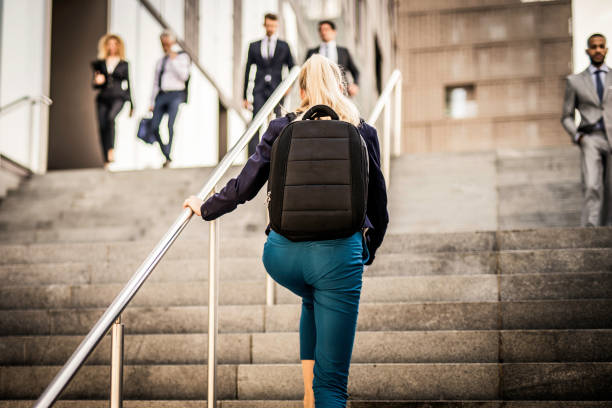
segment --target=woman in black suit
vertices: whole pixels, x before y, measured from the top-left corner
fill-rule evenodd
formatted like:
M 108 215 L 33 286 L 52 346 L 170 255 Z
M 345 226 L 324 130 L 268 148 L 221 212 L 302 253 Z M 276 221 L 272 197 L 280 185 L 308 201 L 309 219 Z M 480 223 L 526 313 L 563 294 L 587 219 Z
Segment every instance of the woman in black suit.
M 125 58 L 124 44 L 121 38 L 114 34 L 107 34 L 100 39 L 98 47 L 98 59 L 92 63 L 94 74 L 93 88 L 99 90 L 96 99 L 100 136 L 103 154 L 104 166 L 106 170 L 110 162 L 114 162 L 115 124 L 115 119 L 126 101 L 130 101 L 130 116 L 132 116 L 134 107 L 131 96 L 131 89 L 129 77 L 129 66 Z

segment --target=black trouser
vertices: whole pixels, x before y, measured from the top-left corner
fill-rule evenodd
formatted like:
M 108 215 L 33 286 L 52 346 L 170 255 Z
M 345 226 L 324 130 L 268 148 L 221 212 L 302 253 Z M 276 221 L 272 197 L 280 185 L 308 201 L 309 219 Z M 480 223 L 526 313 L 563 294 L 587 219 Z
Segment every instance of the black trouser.
M 253 96 L 253 118 L 261 109 L 267 100 L 272 94 L 273 90 L 264 90 L 266 91 L 255 93 Z M 248 148 L 248 156 L 250 156 L 254 153 L 259 142 L 259 132 L 257 132 L 255 136 L 249 141 Z M 279 117 L 281 113 L 280 105 L 284 101 L 280 100 L 282 101 L 275 107 L 274 112 L 276 115 L 276 117 Z
M 102 146 L 103 160 L 106 164 L 108 161 L 108 151 L 114 148 L 115 140 L 115 121 L 116 117 L 121 110 L 125 102 L 122 98 L 97 98 L 96 100 L 98 120 L 101 145 Z

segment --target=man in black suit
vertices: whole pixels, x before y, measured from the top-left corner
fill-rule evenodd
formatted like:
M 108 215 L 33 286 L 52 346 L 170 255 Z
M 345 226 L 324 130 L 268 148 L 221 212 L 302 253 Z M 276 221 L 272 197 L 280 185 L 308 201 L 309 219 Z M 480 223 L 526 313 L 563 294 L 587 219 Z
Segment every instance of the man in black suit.
M 347 89 L 349 95 L 353 96 L 357 94 L 359 90 L 358 84 L 359 74 L 359 70 L 355 65 L 351 56 L 347 48 L 336 45 L 335 39 L 336 37 L 336 25 L 331 21 L 325 20 L 318 23 L 319 32 L 322 43 L 317 47 L 308 50 L 306 58 L 307 59 L 314 54 L 318 53 L 328 58 L 339 65 L 343 72 L 347 81 L 346 75 L 346 71 L 350 72 L 353 82 L 348 84 Z
M 293 58 L 289 46 L 286 42 L 279 39 L 276 33 L 278 26 L 278 18 L 275 14 L 267 13 L 264 18 L 264 27 L 266 31 L 266 36 L 261 40 L 253 42 L 249 46 L 245 74 L 243 93 L 243 104 L 246 109 L 251 105 L 247 99 L 247 90 L 252 64 L 257 67 L 253 90 L 253 116 L 255 116 L 265 103 L 275 89 L 282 82 L 282 69 L 285 64 L 290 70 L 294 65 Z M 248 148 L 248 152 L 249 156 L 253 154 L 260 138 L 254 136 L 249 143 Z M 280 106 L 276 106 L 275 111 L 276 115 L 280 116 Z

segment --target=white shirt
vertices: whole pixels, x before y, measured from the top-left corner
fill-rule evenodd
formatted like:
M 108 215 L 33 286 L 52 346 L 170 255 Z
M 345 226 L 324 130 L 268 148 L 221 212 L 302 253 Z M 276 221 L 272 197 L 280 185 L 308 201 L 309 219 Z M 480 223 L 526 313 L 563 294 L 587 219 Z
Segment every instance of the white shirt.
M 595 87 L 595 90 L 597 90 L 596 74 L 594 73 L 599 70 L 604 72 L 598 73 L 605 90 L 606 76 L 609 71 L 609 69 L 606 64 L 602 64 L 599 68 L 596 67 L 591 64 L 588 68 L 589 72 L 590 72 L 593 83 Z
M 105 63 L 106 61 L 106 66 L 108 74 L 112 74 L 120 61 L 120 58 L 118 57 L 107 57 Z
M 270 37 L 267 36 L 262 39 L 261 44 L 261 54 L 264 59 L 271 59 L 274 55 L 276 45 L 278 37 L 276 34 L 275 34 Z M 269 52 L 269 55 L 266 55 L 267 52 Z M 269 44 L 269 49 L 268 46 L 268 42 Z
M 335 63 L 338 63 L 338 56 L 336 42 L 332 40 L 326 43 L 325 42 L 320 44 L 319 50 L 319 54 L 320 54 L 326 57 Z
M 180 53 L 173 59 L 168 57 L 165 66 L 161 81 L 161 91 L 179 91 L 185 89 L 185 82 L 189 76 L 191 62 L 189 56 L 185 53 Z M 153 105 L 156 97 L 160 90 L 158 85 L 159 81 L 159 77 L 164 59 L 167 56 L 163 56 L 157 63 L 155 73 L 151 101 L 151 105 Z

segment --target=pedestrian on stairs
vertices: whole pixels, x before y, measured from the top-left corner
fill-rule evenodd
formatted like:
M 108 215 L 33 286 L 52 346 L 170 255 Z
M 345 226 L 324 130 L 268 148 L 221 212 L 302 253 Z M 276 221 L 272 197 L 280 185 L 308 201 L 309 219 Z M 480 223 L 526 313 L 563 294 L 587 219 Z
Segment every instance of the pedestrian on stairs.
M 133 116 L 134 106 L 131 95 L 131 89 L 129 75 L 129 66 L 125 58 L 125 48 L 122 40 L 117 34 L 106 34 L 99 40 L 98 49 L 98 59 L 92 62 L 94 75 L 92 87 L 99 91 L 96 97 L 96 104 L 101 146 L 103 155 L 104 168 L 108 169 L 109 165 L 115 160 L 114 150 L 115 142 L 115 119 L 127 101 L 130 105 L 129 115 Z
M 161 45 L 165 55 L 157 62 L 155 71 L 150 110 L 153 114 L 151 124 L 151 129 L 159 143 L 160 149 L 165 158 L 164 167 L 168 167 L 172 161 L 170 156 L 174 134 L 174 126 L 180 105 L 187 102 L 188 85 L 190 77 L 191 60 L 188 54 L 181 50 L 172 31 L 164 30 L 160 36 Z M 168 142 L 164 145 L 159 132 L 159 128 L 162 118 L 168 114 Z
M 565 94 L 561 122 L 574 143 L 581 148 L 581 163 L 582 185 L 584 198 L 581 222 L 582 226 L 590 227 L 607 225 L 612 227 L 612 150 L 611 146 L 612 130 L 612 73 L 604 61 L 607 53 L 606 38 L 601 34 L 595 33 L 588 38 L 586 52 L 591 62 L 588 68 L 582 72 L 568 77 Z M 575 117 L 576 110 L 580 113 L 580 124 L 576 128 Z
M 256 150 L 237 177 L 229 181 L 223 189 L 205 202 L 192 195 L 182 204 L 209 222 L 235 209 L 238 205 L 254 198 L 269 179 L 269 188 L 276 176 L 275 161 L 281 154 L 275 141 L 287 140 L 285 128 L 292 129 L 292 137 L 296 138 L 299 122 L 306 123 L 302 128 L 311 129 L 301 141 L 302 151 L 296 153 L 301 161 L 306 156 L 318 155 L 317 151 L 329 149 L 344 142 L 331 140 L 321 133 L 313 133 L 315 128 L 322 129 L 327 121 L 305 121 L 315 109 L 331 109 L 329 115 L 339 117 L 344 129 L 354 129 L 359 139 L 357 151 L 365 164 L 367 199 L 362 195 L 364 216 L 358 219 L 357 231 L 340 238 L 316 240 L 293 240 L 279 233 L 277 223 L 267 227 L 268 238 L 264 247 L 263 260 L 265 267 L 274 280 L 302 298 L 300 325 L 300 354 L 304 384 L 304 407 L 345 407 L 348 396 L 347 389 L 350 362 L 355 334 L 364 266 L 372 263 L 385 234 L 388 222 L 386 187 L 380 167 L 380 152 L 376 129 L 360 119 L 358 110 L 346 95 L 346 87 L 342 81 L 342 73 L 338 65 L 321 55 L 313 55 L 302 67 L 299 77 L 301 104 L 294 113 L 271 121 Z M 323 185 L 334 171 L 316 172 L 306 169 L 299 177 L 310 180 L 307 187 Z M 312 225 L 319 225 L 316 214 L 303 211 L 299 217 L 313 220 Z M 274 217 L 274 196 L 270 205 L 271 222 Z M 326 204 L 331 203 L 335 197 L 322 195 Z M 320 183 L 312 183 L 315 172 L 322 179 Z M 342 166 L 341 160 L 330 160 L 334 166 Z M 323 165 L 311 162 L 311 169 Z M 309 195 L 305 201 L 312 203 L 313 195 Z M 293 170 L 300 168 L 292 162 Z M 295 200 L 298 206 L 305 203 Z M 322 210 L 320 217 L 327 216 Z M 350 156 L 348 148 L 343 151 Z

